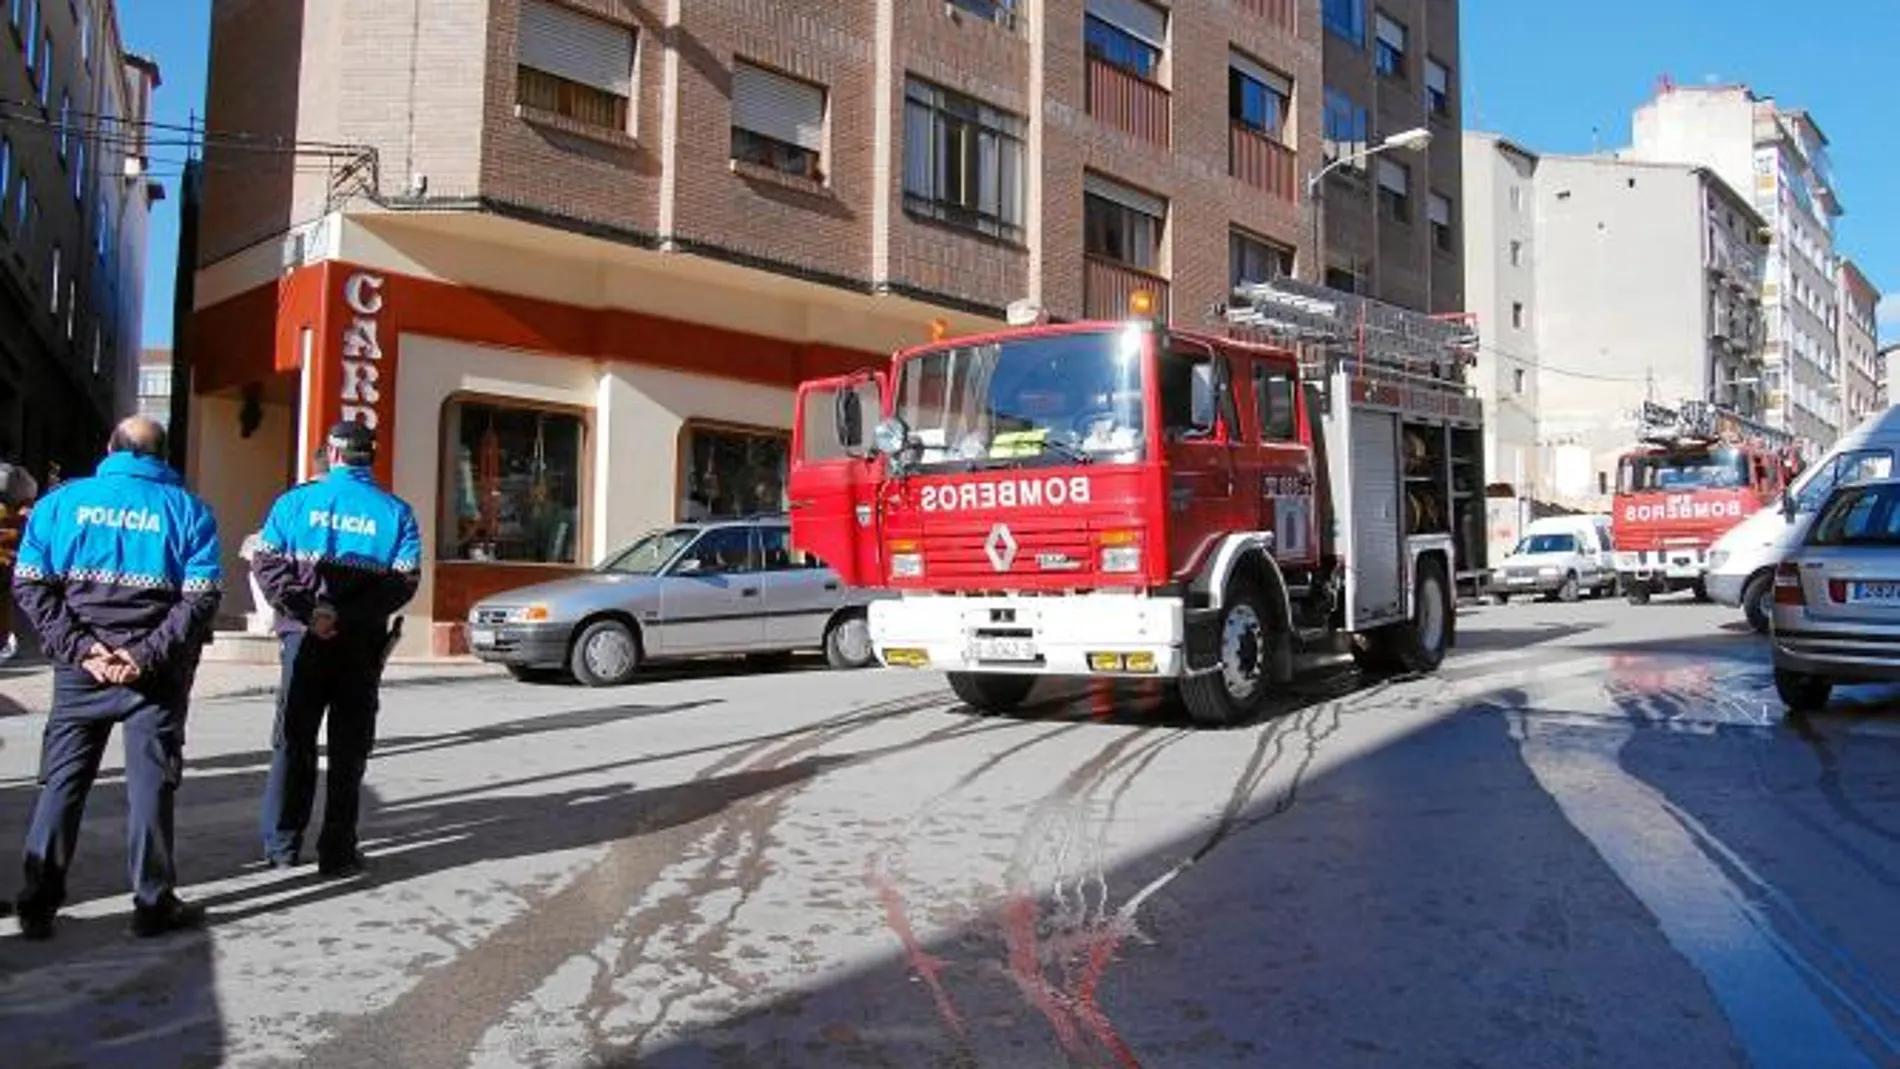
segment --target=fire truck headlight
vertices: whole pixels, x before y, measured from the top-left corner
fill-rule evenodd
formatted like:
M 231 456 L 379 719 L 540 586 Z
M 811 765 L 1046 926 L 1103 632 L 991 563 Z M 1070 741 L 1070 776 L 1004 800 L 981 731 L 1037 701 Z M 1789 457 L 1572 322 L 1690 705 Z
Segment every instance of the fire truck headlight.
M 1106 573 L 1130 573 L 1139 572 L 1141 565 L 1140 546 L 1109 546 L 1101 551 L 1100 569 Z
M 921 578 L 924 572 L 922 555 L 917 553 L 895 553 L 890 559 L 890 576 L 895 579 L 910 579 Z

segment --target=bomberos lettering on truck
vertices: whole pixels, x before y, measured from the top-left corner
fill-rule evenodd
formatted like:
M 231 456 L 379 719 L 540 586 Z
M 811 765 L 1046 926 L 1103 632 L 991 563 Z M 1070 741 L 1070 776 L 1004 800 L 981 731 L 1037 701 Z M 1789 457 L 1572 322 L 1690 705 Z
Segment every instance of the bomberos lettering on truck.
M 1743 515 L 1742 502 L 1736 498 L 1713 501 L 1695 499 L 1688 495 L 1677 495 L 1660 502 L 1639 502 L 1625 505 L 1623 515 L 1624 520 L 1638 522 L 1668 520 L 1689 520 L 1739 518 Z
M 1087 505 L 1092 501 L 1091 480 L 1086 476 L 1052 476 L 1044 478 L 1020 478 L 995 481 L 951 483 L 925 486 L 920 489 L 917 508 L 927 512 L 946 512 Z

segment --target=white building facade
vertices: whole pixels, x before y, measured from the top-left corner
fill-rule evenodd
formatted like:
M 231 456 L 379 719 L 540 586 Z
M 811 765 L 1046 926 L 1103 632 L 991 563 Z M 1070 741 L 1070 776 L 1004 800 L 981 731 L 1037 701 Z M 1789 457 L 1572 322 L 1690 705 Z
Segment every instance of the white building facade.
M 1749 198 L 1771 227 L 1772 240 L 1761 291 L 1766 318 L 1765 419 L 1802 437 L 1811 451 L 1826 447 L 1849 423 L 1842 395 L 1834 227 L 1844 210 L 1832 175 L 1825 135 L 1807 111 L 1786 108 L 1741 86 L 1666 86 L 1635 113 L 1630 158 L 1707 166 Z
M 1853 428 L 1873 414 L 1885 408 L 1885 369 L 1878 353 L 1876 317 L 1880 294 L 1872 282 L 1853 260 L 1842 257 L 1837 270 L 1838 344 L 1842 367 L 1841 396 L 1845 417 L 1844 430 Z

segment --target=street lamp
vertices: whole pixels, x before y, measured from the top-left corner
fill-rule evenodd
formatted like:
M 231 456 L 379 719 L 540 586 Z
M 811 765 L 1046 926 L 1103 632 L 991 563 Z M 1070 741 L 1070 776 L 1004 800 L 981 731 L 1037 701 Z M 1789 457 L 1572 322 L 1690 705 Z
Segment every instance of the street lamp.
M 1346 164 L 1361 164 L 1374 155 L 1390 150 L 1421 152 L 1428 147 L 1434 137 L 1432 131 L 1425 127 L 1416 127 L 1390 135 L 1374 146 L 1355 152 L 1341 155 L 1311 175 L 1307 181 L 1306 192 L 1313 214 L 1313 241 L 1316 283 L 1325 284 L 1325 262 L 1322 221 L 1323 181 L 1331 172 Z

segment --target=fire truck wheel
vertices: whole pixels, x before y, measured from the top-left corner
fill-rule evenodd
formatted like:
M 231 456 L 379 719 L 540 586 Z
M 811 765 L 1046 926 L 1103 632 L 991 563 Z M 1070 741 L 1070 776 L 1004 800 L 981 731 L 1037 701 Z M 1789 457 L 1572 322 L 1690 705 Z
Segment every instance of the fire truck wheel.
M 1434 561 L 1425 563 L 1419 570 L 1416 581 L 1413 619 L 1392 629 L 1396 656 L 1403 670 L 1417 672 L 1432 672 L 1442 663 L 1449 643 L 1454 616 L 1442 567 Z M 1573 601 L 1575 584 L 1573 578 L 1570 582 Z
M 1651 593 L 1649 586 L 1644 581 L 1633 581 L 1627 589 L 1627 600 L 1629 604 L 1637 606 L 1647 605 L 1650 601 Z
M 1773 600 L 1773 580 L 1772 573 L 1765 571 L 1749 579 L 1742 594 L 1742 604 L 1748 623 L 1755 632 L 1765 634 L 1770 631 Z
M 1694 582 L 1692 589 L 1692 593 L 1695 601 L 1699 603 L 1705 603 L 1710 602 L 1711 598 L 1704 581 L 1699 579 Z
M 1580 599 L 1580 588 L 1577 577 L 1573 574 L 1569 574 L 1557 592 L 1557 599 L 1562 602 L 1573 603 Z
M 1220 622 L 1220 663 L 1216 670 L 1186 677 L 1181 684 L 1181 695 L 1192 720 L 1205 726 L 1229 726 L 1245 722 L 1257 712 L 1269 688 L 1277 648 L 1263 600 L 1253 584 L 1236 580 L 1227 592 Z
M 1035 683 L 1035 677 L 1031 675 L 984 673 L 950 672 L 947 679 L 955 696 L 966 705 L 980 713 L 1005 713 L 1013 710 L 1026 700 Z

